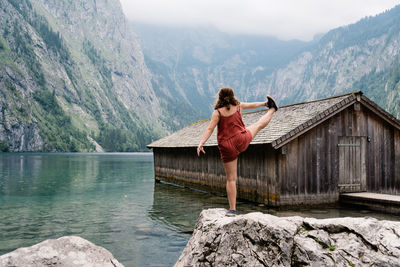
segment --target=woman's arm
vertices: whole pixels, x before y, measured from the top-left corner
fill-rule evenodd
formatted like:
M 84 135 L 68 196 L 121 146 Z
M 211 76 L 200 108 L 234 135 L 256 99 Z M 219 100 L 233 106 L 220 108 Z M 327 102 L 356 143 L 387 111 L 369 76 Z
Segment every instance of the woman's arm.
M 215 110 L 212 115 L 209 125 L 205 131 L 204 130 L 203 136 L 197 148 L 197 153 L 199 157 L 201 152 L 205 154 L 205 152 L 203 146 L 207 141 L 212 134 L 219 121 L 219 116 L 218 111 Z
M 253 102 L 249 103 L 241 102 L 240 105 L 241 108 L 244 109 L 253 109 L 261 107 L 266 106 L 266 102 Z

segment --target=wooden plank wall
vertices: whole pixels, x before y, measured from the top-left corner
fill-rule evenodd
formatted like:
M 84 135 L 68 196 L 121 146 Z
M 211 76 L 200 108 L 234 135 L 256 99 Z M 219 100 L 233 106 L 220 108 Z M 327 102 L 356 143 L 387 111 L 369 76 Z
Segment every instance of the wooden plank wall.
M 278 157 L 278 170 L 280 194 L 279 205 L 310 204 L 321 204 L 325 202 L 333 202 L 337 200 L 339 195 L 338 189 L 339 167 L 338 140 L 339 136 L 364 136 L 366 141 L 366 151 L 361 151 L 366 154 L 366 159 L 361 168 L 366 177 L 366 184 L 363 185 L 363 189 L 372 192 L 392 194 L 400 194 L 400 132 L 366 108 L 357 104 L 346 109 L 304 134 L 287 144 L 281 149 L 281 153 Z
M 184 186 L 221 194 L 226 194 L 226 178 L 225 173 L 218 149 L 217 147 L 205 147 L 206 155 L 197 158 L 196 148 L 153 148 L 155 175 L 157 180 L 168 182 Z M 238 173 L 237 188 L 238 198 L 270 205 L 275 205 L 279 195 L 277 191 L 276 170 L 276 166 L 275 162 L 276 152 L 271 145 L 251 145 L 248 150 L 240 155 L 238 161 Z
M 239 156 L 238 163 L 238 197 L 243 199 L 266 204 L 272 206 L 276 205 L 279 198 L 277 168 L 278 165 L 276 164 L 278 152 L 269 145 L 252 145 L 243 153 Z
M 279 205 L 318 204 L 335 202 L 338 198 L 337 183 L 338 185 L 338 169 L 334 166 L 338 164 L 337 159 L 337 147 L 338 119 L 332 121 L 328 121 L 297 138 L 283 147 L 279 156 L 278 169 L 280 193 Z
M 219 155 L 218 149 L 215 147 L 205 147 L 206 155 L 197 156 L 196 152 L 196 148 L 153 148 L 154 159 L 155 179 L 167 182 L 211 192 L 225 194 L 225 173 Z
M 400 187 L 396 183 L 397 176 L 399 175 L 396 165 L 396 154 L 400 153 L 395 140 L 399 139 L 394 135 L 398 135 L 398 130 L 393 127 L 375 115 L 370 112 L 365 112 L 367 118 L 368 130 L 366 135 L 368 136 L 370 141 L 367 145 L 367 191 L 372 192 L 390 194 L 400 194 Z

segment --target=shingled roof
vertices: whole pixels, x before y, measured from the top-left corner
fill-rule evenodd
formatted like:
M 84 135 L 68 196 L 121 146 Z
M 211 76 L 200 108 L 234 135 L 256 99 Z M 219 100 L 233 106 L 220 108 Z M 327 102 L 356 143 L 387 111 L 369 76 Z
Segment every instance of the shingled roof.
M 366 97 L 362 95 L 362 92 L 354 92 L 348 94 L 306 102 L 282 106 L 274 115 L 267 127 L 260 131 L 252 141 L 251 144 L 272 144 L 273 148 L 278 148 L 339 112 L 358 101 L 369 108 L 379 116 L 400 130 L 400 121 L 395 118 Z M 171 134 L 148 145 L 148 148 L 166 147 L 197 147 L 202 137 L 203 133 L 209 124 L 210 119 L 200 121 Z M 252 124 L 268 111 L 266 110 L 260 110 L 241 114 L 246 127 Z M 216 146 L 217 142 L 216 133 L 216 129 L 205 145 L 206 146 Z

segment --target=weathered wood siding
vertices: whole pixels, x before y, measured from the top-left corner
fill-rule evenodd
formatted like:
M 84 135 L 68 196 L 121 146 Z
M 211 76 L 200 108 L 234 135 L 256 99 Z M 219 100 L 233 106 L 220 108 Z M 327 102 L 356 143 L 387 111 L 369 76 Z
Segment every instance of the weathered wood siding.
M 338 169 L 336 168 L 338 161 L 337 144 L 338 140 L 337 136 L 338 130 L 336 121 L 328 121 L 295 139 L 281 148 L 281 153 L 279 163 L 279 170 L 278 174 L 280 182 L 280 194 L 279 205 L 314 204 L 331 203 L 338 200 L 338 192 L 337 188 L 338 182 Z
M 379 193 L 394 194 L 400 194 L 400 185 L 395 181 L 399 181 L 400 173 L 398 166 L 396 166 L 396 161 L 398 161 L 400 152 L 398 143 L 399 141 L 399 131 L 382 120 L 373 114 L 369 113 L 366 113 L 367 119 L 367 135 L 371 138 L 367 148 L 367 191 Z
M 239 198 L 266 204 L 272 206 L 278 205 L 279 195 L 277 163 L 278 157 L 278 150 L 273 149 L 271 145 L 251 145 L 246 151 L 239 156 L 238 161 L 238 194 Z
M 219 156 L 219 150 L 215 147 L 207 147 L 205 149 L 207 154 L 200 157 L 197 156 L 196 152 L 196 148 L 153 148 L 154 158 L 155 179 L 180 185 L 216 193 L 225 193 L 225 172 Z
M 215 147 L 205 147 L 206 154 L 198 157 L 195 148 L 154 148 L 154 166 L 156 179 L 167 182 L 215 193 L 226 194 L 226 178 L 225 173 L 218 149 Z M 276 150 L 273 149 L 271 145 L 256 145 L 249 147 L 247 151 L 240 155 L 238 162 L 238 173 L 237 186 L 238 198 L 244 199 L 269 205 L 276 205 L 279 198 L 279 193 L 277 190 L 277 176 L 275 160 Z
M 341 165 L 339 161 L 339 137 L 360 137 L 360 160 L 353 160 L 360 164 L 360 176 L 363 180 L 359 190 L 364 191 L 392 194 L 400 194 L 400 136 L 399 131 L 364 107 L 356 104 L 344 110 L 282 147 L 278 162 L 278 176 L 280 191 L 279 205 L 308 204 L 318 204 L 326 202 L 333 202 L 338 200 L 339 168 L 344 167 L 348 170 L 351 166 Z M 343 140 L 351 140 L 352 138 L 343 138 Z M 350 176 L 353 172 L 348 172 Z

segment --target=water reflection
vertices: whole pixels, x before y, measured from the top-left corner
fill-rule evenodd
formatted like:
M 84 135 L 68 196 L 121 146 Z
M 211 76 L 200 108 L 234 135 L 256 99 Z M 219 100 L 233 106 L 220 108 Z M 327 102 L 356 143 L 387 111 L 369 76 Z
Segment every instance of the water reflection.
M 149 217 L 155 220 L 160 221 L 182 232 L 190 233 L 193 229 L 199 215 L 202 210 L 206 208 L 221 207 L 225 207 L 227 202 L 226 198 L 220 197 L 205 193 L 162 183 L 154 183 L 154 198 L 152 207 L 149 213 Z
M 165 241 L 180 242 L 187 240 L 186 234 L 183 238 L 177 233 L 173 232 L 162 224 L 156 224 L 145 216 L 152 204 L 154 179 L 152 154 L 127 153 L 97 154 L 84 154 L 20 153 L 22 154 L 0 154 L 0 256 L 19 247 L 32 245 L 49 238 L 56 238 L 66 235 L 78 235 L 110 250 L 118 260 L 127 266 L 145 266 L 164 263 L 169 266 L 177 260 L 181 250 L 168 252 L 169 243 Z M 157 235 L 145 233 L 144 228 L 159 230 Z M 157 252 L 152 251 L 156 248 Z
M 53 154 L 20 154 L 3 154 L 1 157 L 0 171 L 2 176 L 0 188 L 0 194 L 4 196 L 47 196 L 51 197 L 63 193 L 75 193 L 79 191 L 83 192 L 87 190 L 87 186 L 91 185 L 90 181 L 85 180 L 87 177 L 96 179 L 98 175 L 97 161 L 92 161 L 82 160 L 73 155 Z
M 128 154 L 92 154 L 78 153 L 74 154 L 70 153 L 34 153 L 30 154 L 26 153 L 16 154 L 0 154 L 0 196 L 46 196 L 51 197 L 63 195 L 71 195 L 108 190 L 113 188 L 104 186 L 112 182 L 116 186 L 131 183 L 132 174 L 142 175 L 144 171 L 151 174 L 152 158 L 150 153 L 146 156 L 140 154 L 136 155 Z M 147 162 L 147 166 L 142 164 Z
M 166 224 L 177 229 L 178 231 L 186 233 L 191 233 L 194 227 L 200 213 L 203 209 L 214 208 L 228 208 L 228 203 L 226 197 L 222 196 L 218 196 L 200 191 L 196 191 L 185 188 L 163 183 L 155 183 L 154 188 L 154 199 L 152 207 L 149 213 L 149 217 L 155 220 Z M 259 212 L 266 213 L 281 217 L 294 216 L 309 217 L 320 218 L 318 219 L 341 217 L 374 217 L 378 219 L 395 220 L 400 220 L 400 216 L 398 216 L 359 209 L 355 207 L 339 205 L 329 205 L 314 207 L 275 208 L 270 208 L 263 205 L 259 205 L 255 203 L 238 201 L 237 206 L 239 214 L 245 214 L 251 212 Z

